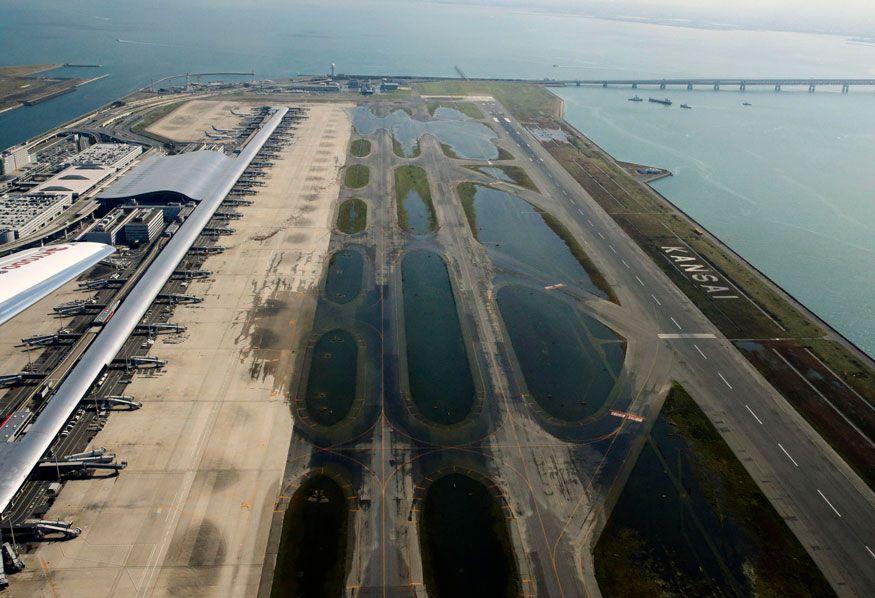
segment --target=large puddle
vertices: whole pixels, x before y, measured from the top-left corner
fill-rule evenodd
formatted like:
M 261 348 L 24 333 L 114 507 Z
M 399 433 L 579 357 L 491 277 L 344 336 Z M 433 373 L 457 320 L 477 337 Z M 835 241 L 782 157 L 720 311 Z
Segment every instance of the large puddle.
M 342 421 L 348 414 L 355 400 L 356 388 L 358 347 L 352 335 L 344 330 L 336 329 L 323 334 L 318 340 L 313 350 L 305 397 L 305 407 L 311 418 L 321 425 L 330 426 Z
M 460 189 L 467 217 L 476 237 L 486 248 L 496 262 L 531 275 L 548 284 L 572 284 L 598 296 L 607 297 L 605 293 L 596 285 L 570 246 L 531 205 L 519 197 L 499 190 L 478 185 L 463 185 Z M 467 197 L 464 189 L 474 188 L 473 199 Z M 575 250 L 583 254 L 578 245 Z M 577 245 L 573 238 L 570 243 Z
M 475 390 L 456 308 L 456 304 L 445 262 L 438 254 L 427 251 L 415 251 L 406 255 L 402 262 L 403 295 L 408 376 L 411 398 L 423 416 L 433 422 L 450 425 L 462 421 L 470 412 L 475 400 Z
M 330 259 L 325 288 L 326 297 L 336 303 L 347 303 L 356 297 L 361 290 L 364 264 L 364 257 L 360 252 L 352 249 L 343 249 L 333 254 Z
M 834 596 L 818 568 L 692 398 L 673 389 L 663 406 L 595 549 L 594 554 L 596 577 L 604 596 Z
M 518 166 L 512 165 L 498 165 L 496 166 L 468 166 L 473 170 L 491 177 L 495 179 L 525 188 L 537 192 L 539 190 L 524 169 Z
M 414 156 L 417 143 L 424 134 L 431 134 L 440 142 L 449 146 L 455 154 L 462 158 L 488 160 L 496 159 L 499 155 L 498 148 L 491 142 L 495 137 L 494 132 L 487 126 L 471 119 L 457 110 L 440 108 L 436 111 L 434 120 L 422 121 L 414 119 L 403 110 L 396 110 L 383 118 L 374 114 L 370 107 L 358 106 L 353 111 L 353 122 L 356 132 L 360 135 L 370 135 L 380 129 L 385 129 L 398 141 L 405 156 L 410 157 Z
M 318 475 L 306 480 L 293 496 L 285 515 L 271 593 L 272 598 L 283 598 L 293 596 L 312 596 L 339 597 L 344 595 L 345 587 L 348 523 L 348 509 L 347 500 L 340 486 L 328 476 Z
M 399 208 L 403 214 L 401 221 L 401 227 L 411 232 L 419 235 L 428 233 L 434 229 L 432 213 L 427 204 L 415 189 L 410 189 L 402 201 Z
M 340 231 L 349 234 L 355 234 L 363 231 L 367 225 L 367 204 L 362 200 L 358 198 L 350 198 L 341 204 L 338 211 L 337 226 Z
M 437 221 L 432 202 L 429 183 L 425 171 L 420 167 L 413 165 L 407 165 L 396 168 L 395 173 L 395 188 L 397 203 L 397 213 L 399 226 L 404 230 L 419 235 L 426 234 L 437 229 Z
M 531 397 L 550 415 L 564 421 L 575 422 L 596 413 L 610 396 L 622 368 L 625 355 L 624 345 L 611 330 L 596 320 L 576 311 L 565 302 L 550 296 L 548 292 L 514 285 L 502 288 L 497 295 L 498 306 Z
M 456 596 L 481 596 L 486 597 L 519 596 L 520 583 L 505 516 L 499 504 L 483 484 L 463 474 L 454 473 L 438 479 L 429 486 L 423 503 L 420 524 L 420 541 L 426 587 L 429 596 L 451 597 Z
M 481 167 L 477 169 L 483 173 L 494 178 L 505 182 L 514 183 L 514 179 L 509 176 L 503 169 L 496 167 Z

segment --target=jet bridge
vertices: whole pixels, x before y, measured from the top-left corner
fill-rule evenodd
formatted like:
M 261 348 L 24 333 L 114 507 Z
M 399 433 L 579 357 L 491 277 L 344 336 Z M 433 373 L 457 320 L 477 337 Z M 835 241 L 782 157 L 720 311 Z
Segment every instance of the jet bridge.
M 26 432 L 8 442 L 0 443 L 0 512 L 6 513 L 18 492 L 94 383 L 111 363 L 190 249 L 237 180 L 278 125 L 288 109 L 279 107 L 265 121 L 262 127 L 236 157 L 205 161 L 201 159 L 194 164 L 202 168 L 200 182 L 185 182 L 184 177 L 191 175 L 187 171 L 171 181 L 203 194 L 198 204 L 128 294 L 114 315 L 98 333 L 86 351 L 57 388 Z M 155 184 L 166 189 L 168 179 L 152 171 L 143 176 L 141 164 L 123 177 L 126 182 L 117 195 L 124 195 L 134 190 L 155 191 Z M 71 527 L 53 526 L 63 533 L 69 532 Z

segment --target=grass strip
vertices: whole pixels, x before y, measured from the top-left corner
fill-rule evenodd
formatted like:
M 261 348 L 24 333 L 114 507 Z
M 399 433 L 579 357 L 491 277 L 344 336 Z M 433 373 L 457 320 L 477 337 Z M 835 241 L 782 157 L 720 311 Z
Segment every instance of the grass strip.
M 490 167 L 476 166 L 468 167 L 485 175 L 492 176 L 488 172 L 484 172 L 483 168 L 494 168 L 500 170 L 510 179 L 513 184 L 530 190 L 536 192 L 540 192 L 523 168 L 513 165 L 494 165 Z
M 580 244 L 567 228 L 552 214 L 537 207 L 533 206 L 535 210 L 543 219 L 547 225 L 566 245 L 571 253 L 587 273 L 594 285 L 603 292 L 610 301 L 616 304 L 620 303 L 618 298 L 610 285 L 602 273 L 591 260 Z
M 350 188 L 361 188 L 366 186 L 369 182 L 369 169 L 367 166 L 360 164 L 355 164 L 349 167 L 348 167 L 345 173 L 344 184 Z
M 485 81 L 473 81 L 450 80 L 419 83 L 415 84 L 421 94 L 441 96 L 489 95 L 496 98 L 500 102 L 518 118 L 525 120 L 530 120 L 547 117 L 559 117 L 561 113 L 561 101 L 543 87 L 528 83 Z
M 835 594 L 811 558 L 715 428 L 684 388 L 675 383 L 594 551 L 596 576 L 604 596 L 752 595 L 759 596 L 831 596 Z M 671 507 L 650 517 L 640 514 L 641 504 L 663 504 Z
M 429 214 L 429 228 L 434 231 L 437 227 L 437 220 L 426 172 L 421 167 L 413 165 L 404 165 L 395 169 L 395 182 L 396 204 L 399 225 L 405 230 L 410 230 L 404 202 L 409 192 L 413 190 L 418 194 L 427 207 Z
M 417 158 L 421 154 L 420 143 L 417 139 L 417 141 L 413 147 L 412 155 L 409 156 L 405 154 L 403 147 L 397 139 L 393 137 L 392 139 L 393 147 L 393 151 L 395 155 L 401 158 Z
M 358 198 L 352 198 L 345 201 L 340 205 L 338 213 L 337 226 L 340 231 L 347 234 L 355 234 L 361 232 L 366 228 L 367 222 L 367 204 L 362 200 Z
M 478 240 L 478 232 L 476 220 L 477 218 L 474 198 L 476 194 L 476 184 L 469 182 L 463 182 L 457 187 L 457 191 L 472 234 Z
M 355 139 L 350 146 L 350 152 L 353 156 L 362 158 L 370 154 L 371 150 L 371 142 L 366 139 Z

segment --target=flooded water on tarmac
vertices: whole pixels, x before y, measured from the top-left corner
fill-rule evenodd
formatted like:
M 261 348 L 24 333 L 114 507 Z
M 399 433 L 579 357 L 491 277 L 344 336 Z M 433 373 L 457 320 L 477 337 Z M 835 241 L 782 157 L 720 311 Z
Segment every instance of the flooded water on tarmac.
M 514 180 L 506 173 L 501 168 L 493 167 L 488 167 L 484 166 L 477 169 L 481 172 L 496 179 L 514 184 Z
M 548 292 L 520 286 L 507 286 L 500 290 L 497 297 L 500 312 L 531 396 L 549 415 L 573 423 L 596 413 L 610 396 L 622 368 L 625 352 L 624 346 L 610 329 L 594 319 L 578 312 L 565 302 L 550 296 Z
M 345 249 L 334 253 L 330 259 L 325 288 L 326 296 L 333 302 L 342 304 L 350 301 L 358 295 L 362 286 L 364 258 L 360 252 L 352 249 Z
M 358 345 L 352 335 L 346 331 L 338 329 L 326 333 L 319 338 L 313 350 L 305 397 L 305 406 L 308 413 L 317 423 L 327 426 L 333 425 L 343 420 L 349 413 L 356 395 Z
M 385 117 L 377 117 L 369 106 L 359 106 L 352 110 L 353 122 L 357 135 L 369 135 L 380 129 L 386 129 L 400 144 L 405 156 L 412 157 L 417 143 L 424 134 L 432 134 L 439 142 L 449 145 L 455 154 L 462 158 L 487 160 L 496 159 L 498 155 L 498 149 L 491 140 L 495 138 L 494 132 L 487 126 L 471 119 L 456 110 L 440 108 L 435 112 L 435 120 L 423 121 L 414 119 L 403 110 L 396 110 Z
M 271 593 L 272 598 L 283 598 L 291 596 L 301 596 L 340 597 L 344 595 L 347 545 L 348 511 L 347 500 L 341 487 L 330 477 L 319 475 L 310 478 L 295 492 L 285 515 Z
M 441 120 L 451 120 L 460 121 L 473 120 L 473 119 L 457 109 L 445 106 L 439 106 L 434 112 L 434 117 Z
M 831 596 L 835 595 L 810 557 L 721 438 L 718 431 L 689 396 L 677 396 L 672 391 L 655 422 L 594 551 L 596 577 L 605 596 L 633 595 L 708 596 Z M 640 576 L 630 580 L 629 570 L 635 569 Z
M 443 597 L 476 596 L 490 597 L 519 596 L 520 583 L 505 517 L 501 506 L 482 483 L 462 474 L 454 473 L 438 479 L 429 486 L 422 508 L 420 527 L 420 540 L 428 595 Z
M 523 270 L 550 284 L 573 284 L 596 295 L 604 296 L 603 292 L 596 287 L 583 267 L 573 254 L 564 240 L 548 226 L 543 217 L 529 204 L 518 196 L 487 187 L 476 185 L 473 205 L 476 216 L 476 237 L 490 252 L 506 259 L 497 261 L 518 265 Z
M 401 203 L 400 207 L 402 216 L 402 228 L 418 235 L 427 234 L 435 229 L 433 212 L 415 189 L 410 189 Z
M 339 208 L 337 223 L 339 229 L 346 234 L 354 234 L 362 231 L 366 228 L 367 222 L 367 204 L 359 198 L 352 198 L 342 202 Z
M 446 264 L 438 254 L 427 251 L 414 251 L 405 256 L 402 262 L 403 295 L 409 388 L 412 400 L 424 417 L 433 422 L 450 425 L 462 421 L 470 411 L 475 401 L 475 389 Z

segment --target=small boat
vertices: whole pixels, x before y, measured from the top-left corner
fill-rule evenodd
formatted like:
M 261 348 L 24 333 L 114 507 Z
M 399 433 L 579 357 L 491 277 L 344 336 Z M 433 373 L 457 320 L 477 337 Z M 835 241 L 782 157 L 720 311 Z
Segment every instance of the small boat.
M 752 106 L 752 104 L 748 102 L 743 102 L 742 106 Z
M 684 109 L 691 109 L 692 107 L 686 103 L 682 104 L 679 106 Z
M 643 100 L 643 99 L 636 95 L 634 97 L 630 98 L 628 98 L 628 101 L 635 102 L 642 102 Z
M 662 100 L 653 98 L 649 98 L 648 102 L 661 104 L 666 106 L 670 106 L 672 105 L 672 101 L 667 98 L 663 99 Z

